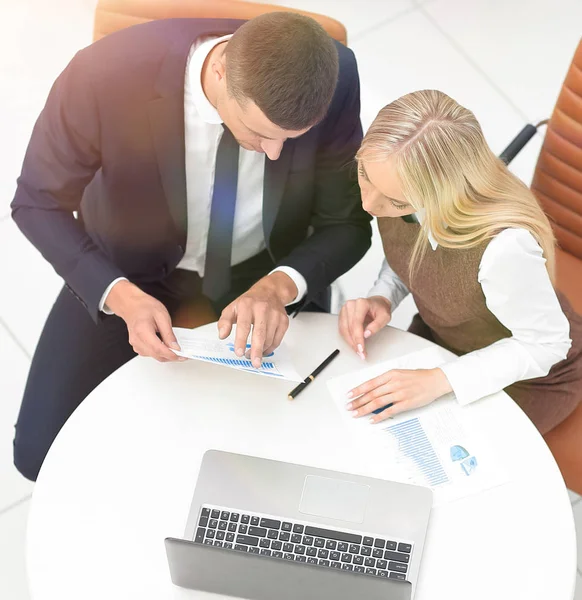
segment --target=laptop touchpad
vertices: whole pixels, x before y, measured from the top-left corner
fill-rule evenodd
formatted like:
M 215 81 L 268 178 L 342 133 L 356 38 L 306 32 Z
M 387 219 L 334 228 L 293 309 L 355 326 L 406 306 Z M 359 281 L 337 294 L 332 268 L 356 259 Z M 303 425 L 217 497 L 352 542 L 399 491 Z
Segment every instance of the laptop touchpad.
M 370 490 L 369 486 L 359 484 L 339 479 L 327 478 L 308 475 L 305 480 L 299 511 L 305 514 L 328 518 L 332 519 L 357 523 L 363 523 L 366 507 Z

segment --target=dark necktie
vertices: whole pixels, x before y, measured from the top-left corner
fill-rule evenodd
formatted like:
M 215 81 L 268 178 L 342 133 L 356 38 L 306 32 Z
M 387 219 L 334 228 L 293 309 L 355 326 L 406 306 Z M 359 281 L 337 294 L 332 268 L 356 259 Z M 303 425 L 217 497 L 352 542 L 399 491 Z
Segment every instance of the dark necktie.
M 207 244 L 203 282 L 203 293 L 212 300 L 217 300 L 230 290 L 231 282 L 231 260 L 233 231 L 236 203 L 238 172 L 239 145 L 228 128 L 223 125 L 224 131 L 218 146 L 216 160 L 214 184 L 211 207 L 210 221 Z

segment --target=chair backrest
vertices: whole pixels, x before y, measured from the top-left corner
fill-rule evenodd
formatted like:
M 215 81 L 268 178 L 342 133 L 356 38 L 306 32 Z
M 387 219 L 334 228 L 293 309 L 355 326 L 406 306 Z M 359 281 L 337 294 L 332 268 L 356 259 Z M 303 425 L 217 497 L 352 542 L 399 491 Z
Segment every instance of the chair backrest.
M 268 12 L 281 11 L 288 11 L 308 15 L 320 23 L 331 37 L 344 44 L 347 44 L 347 33 L 345 28 L 339 21 L 323 15 L 280 6 L 237 0 L 99 0 L 96 10 L 94 26 L 94 41 L 112 32 L 137 24 L 159 19 L 178 18 L 230 18 L 247 20 Z
M 566 252 L 582 260 L 582 40 L 577 49 L 563 85 L 548 126 L 544 142 L 537 163 L 531 188 L 538 198 L 552 223 L 559 246 Z

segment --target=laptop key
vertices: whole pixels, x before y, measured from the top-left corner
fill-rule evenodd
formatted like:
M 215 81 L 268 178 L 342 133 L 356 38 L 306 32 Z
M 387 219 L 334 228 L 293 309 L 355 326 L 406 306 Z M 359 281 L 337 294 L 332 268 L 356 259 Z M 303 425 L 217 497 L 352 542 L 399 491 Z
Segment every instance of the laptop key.
M 370 556 L 372 551 L 370 547 L 364 546 L 363 546 L 361 550 L 361 554 L 364 556 Z
M 294 555 L 290 553 L 285 553 L 283 556 L 284 559 L 293 561 L 294 559 Z
M 361 566 L 356 566 L 358 565 L 354 566 L 354 572 L 363 573 L 365 573 L 365 568 Z
M 294 548 L 294 545 L 291 543 L 285 543 L 283 546 L 283 551 L 286 552 L 293 552 Z
M 268 539 L 275 540 L 277 539 L 279 534 L 277 530 L 273 529 L 270 529 L 267 535 Z
M 267 535 L 267 529 L 259 527 L 251 526 L 248 530 L 248 534 L 253 536 L 264 537 Z
M 215 541 L 214 544 L 214 546 L 218 547 L 222 547 L 223 545 L 221 541 Z
M 271 556 L 272 553 L 271 550 L 262 548 L 264 549 L 261 549 L 260 554 L 264 556 Z
M 246 525 L 242 525 L 242 523 L 239 527 L 239 530 L 238 530 L 240 534 L 244 534 L 246 535 L 248 531 L 248 526 Z
M 408 563 L 409 561 L 410 556 L 407 554 L 390 551 L 385 551 L 384 556 L 385 559 Z
M 376 566 L 379 569 L 386 569 L 387 567 L 387 561 L 385 560 L 378 560 Z
M 228 531 L 232 532 L 236 532 L 237 528 L 237 523 L 233 522 L 230 522 L 228 526 Z
M 359 555 L 355 555 L 357 556 L 354 556 L 353 563 L 357 565 L 362 565 L 364 561 L 364 557 Z
M 290 537 L 290 535 L 288 532 L 282 531 L 279 535 L 279 540 L 284 541 L 289 541 Z
M 220 517 L 222 520 L 226 520 L 228 521 L 230 517 L 230 512 L 226 511 L 222 511 Z
M 341 569 L 341 563 L 337 562 L 331 562 L 331 566 L 332 568 Z
M 337 546 L 337 542 L 336 542 L 332 540 L 328 540 L 325 545 L 326 548 L 330 550 L 335 550 Z
M 374 567 L 376 563 L 375 559 L 371 558 L 366 558 L 364 563 L 366 567 Z
M 299 534 L 293 534 L 291 537 L 291 541 L 294 543 L 299 544 L 302 542 L 302 536 Z
M 271 541 L 268 539 L 264 538 L 260 540 L 259 545 L 262 548 L 270 548 Z
M 406 580 L 406 578 L 404 574 L 394 572 L 390 572 L 389 574 L 389 578 L 399 580 Z
M 224 540 L 225 538 L 225 532 L 223 531 L 217 531 L 216 534 L 216 539 L 219 540 Z
M 259 554 L 260 551 L 258 547 L 250 547 L 249 549 L 249 553 L 258 554 Z
M 318 563 L 320 566 L 329 567 L 330 565 L 330 564 L 329 560 L 321 559 L 320 559 Z
M 330 559 L 333 561 L 339 561 L 340 559 L 340 553 L 336 551 L 332 551 L 330 554 Z
M 344 553 L 341 557 L 341 561 L 344 563 L 351 563 L 352 561 L 352 555 L 348 553 Z
M 410 553 L 412 549 L 412 548 L 411 544 L 401 543 L 399 543 L 398 546 L 398 550 L 399 552 Z
M 279 558 L 283 558 L 283 553 L 279 551 L 273 551 L 272 554 L 273 557 Z
M 233 544 L 228 542 L 224 542 L 223 547 L 226 548 L 231 549 L 233 548 Z
M 207 539 L 209 538 L 212 539 L 215 537 L 215 532 L 216 531 L 208 529 L 206 533 Z
M 304 530 L 304 526 L 300 524 L 295 524 L 293 527 L 293 532 L 296 533 L 302 534 Z
M 209 517 L 210 513 L 210 509 L 208 508 L 202 508 L 201 515 L 203 517 Z
M 327 559 L 329 556 L 329 551 L 324 549 L 320 549 L 318 552 L 318 557 L 321 559 Z
M 299 555 L 301 555 L 305 554 L 306 549 L 304 546 L 300 545 L 296 545 L 295 548 L 295 553 Z
M 380 570 L 379 569 L 378 574 L 380 577 L 388 578 L 388 572 L 384 570 Z
M 250 519 L 249 515 L 243 515 L 241 518 L 241 523 L 244 524 L 248 524 L 250 520 Z
M 384 548 L 385 546 L 385 540 L 377 538 L 374 543 L 374 546 L 377 548 Z
M 281 527 L 283 531 L 290 532 L 292 529 L 292 524 L 288 522 L 283 522 Z
M 230 521 L 236 523 L 238 522 L 240 517 L 239 513 L 231 513 L 230 517 Z
M 317 558 L 312 557 L 308 557 L 307 559 L 307 563 L 312 564 L 318 564 L 318 562 Z
M 204 542 L 205 545 L 213 545 L 214 542 L 215 541 L 209 538 L 206 538 Z
M 382 558 L 384 553 L 382 549 L 378 548 L 375 548 L 372 553 L 372 556 L 375 558 Z
M 205 529 L 203 528 L 198 528 L 197 531 L 195 538 L 195 541 L 199 543 L 202 543 L 204 539 L 205 535 Z
M 224 531 L 227 529 L 228 523 L 225 521 L 220 521 L 218 527 L 219 530 Z
M 317 553 L 317 549 L 314 547 L 308 547 L 306 552 L 307 556 L 314 557 L 315 557 Z
M 366 574 L 372 575 L 376 575 L 377 574 L 376 569 L 372 568 L 366 568 Z
M 201 517 L 199 521 L 199 527 L 207 527 L 208 525 L 208 521 L 209 521 L 208 517 Z
M 273 541 L 271 547 L 274 550 L 281 550 L 282 546 L 282 542 L 278 541 Z
M 314 545 L 318 548 L 323 548 L 325 544 L 325 540 L 322 538 L 315 538 L 315 540 Z
M 329 530 L 322 528 L 307 526 L 305 529 L 305 534 L 317 537 L 321 537 L 350 543 L 361 544 L 362 540 L 362 536 L 360 535 L 343 532 L 339 531 Z
M 209 521 L 208 527 L 212 529 L 216 529 L 218 526 L 218 521 L 214 518 Z
M 396 551 L 397 549 L 397 543 L 394 541 L 387 541 L 386 544 L 386 550 Z
M 254 516 L 252 517 L 251 518 L 251 525 L 256 526 L 258 526 L 260 521 L 258 517 Z
M 211 518 L 214 519 L 218 519 L 220 515 L 220 511 L 219 511 L 215 509 L 211 511 Z
M 226 536 L 226 540 L 229 542 L 233 542 L 235 538 L 235 537 L 234 533 L 227 533 Z
M 236 544 L 234 547 L 235 550 L 243 552 L 247 552 L 248 551 L 248 547 L 244 545 L 240 544 Z
M 388 563 L 388 569 L 391 571 L 402 573 L 406 573 L 407 571 L 408 566 L 405 564 L 394 562 L 392 562 L 392 561 Z
M 260 527 L 263 527 L 273 529 L 280 529 L 281 525 L 281 521 L 272 519 L 262 518 L 260 521 Z
M 313 544 L 314 538 L 310 536 L 303 536 L 303 538 L 302 543 L 307 546 L 311 546 Z
M 372 546 L 374 541 L 372 537 L 364 537 L 363 542 L 364 545 L 367 546 Z
M 353 554 L 359 554 L 360 550 L 360 546 L 355 544 L 351 544 L 349 548 L 349 552 Z
M 259 540 L 257 537 L 255 537 L 244 535 L 238 535 L 236 539 L 237 544 L 242 544 L 250 546 L 258 546 Z
M 299 556 L 295 556 L 295 561 L 300 562 L 301 562 L 305 563 L 307 559 L 306 558 L 304 555 L 297 555 Z
M 345 563 L 341 565 L 343 570 L 351 571 L 353 570 L 353 566 L 350 564 Z
M 338 545 L 338 550 L 341 552 L 347 552 L 349 547 L 347 543 L 343 542 L 340 542 Z

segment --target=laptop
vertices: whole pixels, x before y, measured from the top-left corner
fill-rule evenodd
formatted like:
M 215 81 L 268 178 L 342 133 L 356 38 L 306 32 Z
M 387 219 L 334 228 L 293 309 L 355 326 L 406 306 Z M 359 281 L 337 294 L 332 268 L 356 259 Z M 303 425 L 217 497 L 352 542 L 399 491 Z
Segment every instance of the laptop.
M 210 450 L 204 455 L 183 539 L 166 538 L 166 551 L 173 583 L 181 587 L 250 600 L 352 600 L 357 597 L 373 600 L 411 600 L 416 585 L 432 503 L 432 491 L 427 488 L 242 455 Z

